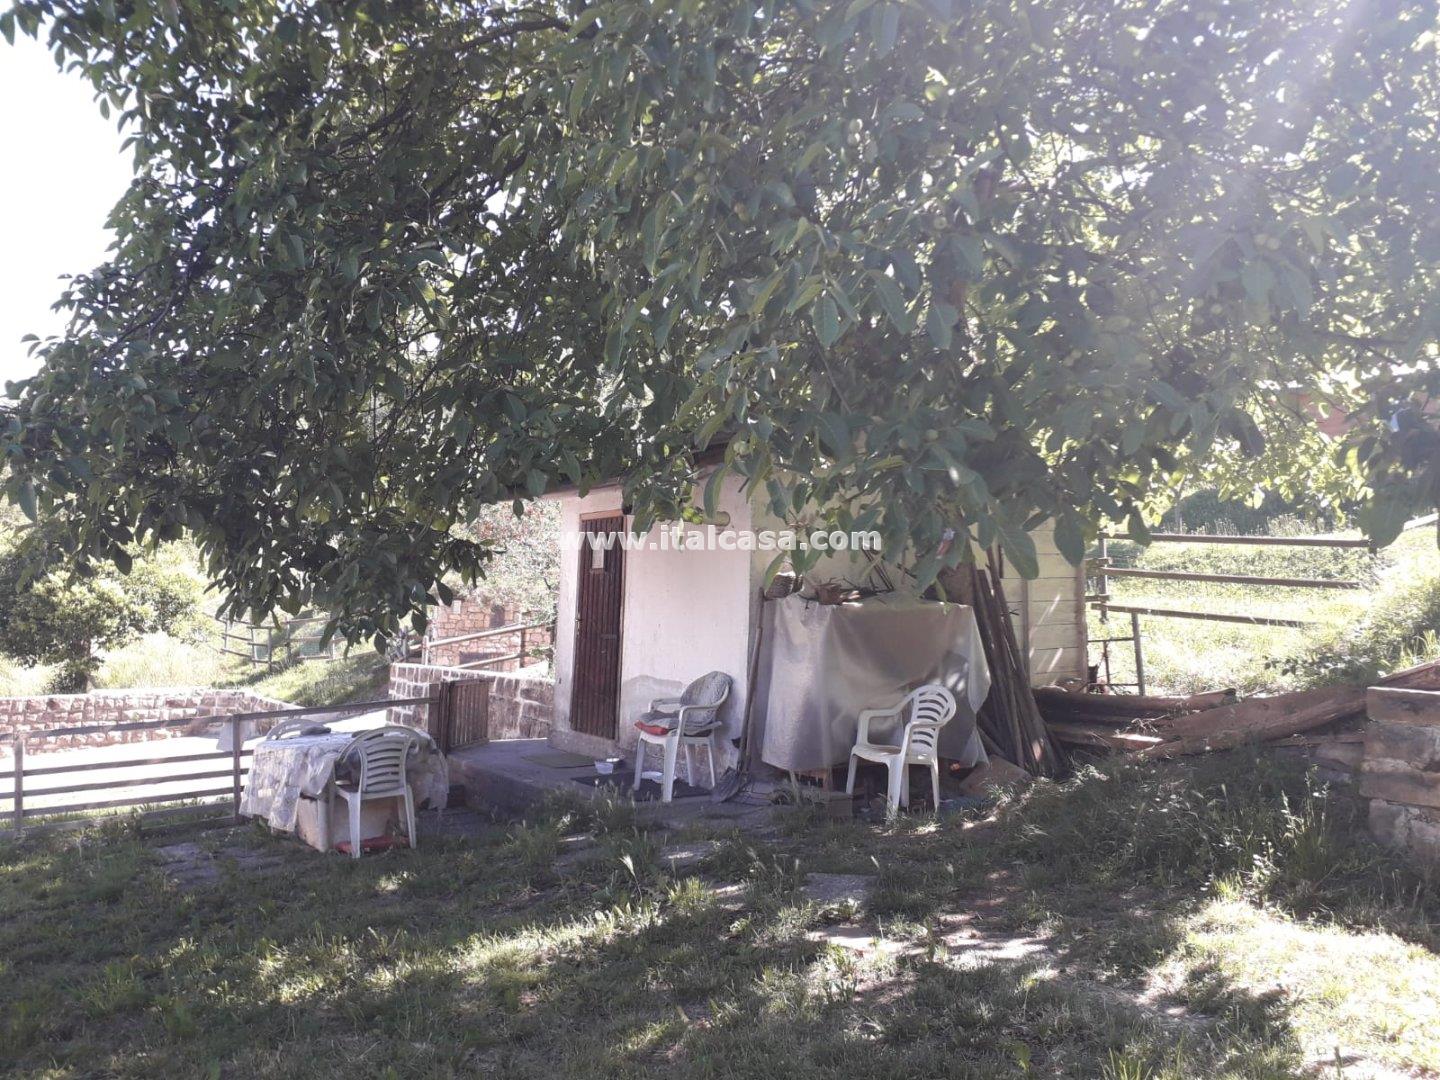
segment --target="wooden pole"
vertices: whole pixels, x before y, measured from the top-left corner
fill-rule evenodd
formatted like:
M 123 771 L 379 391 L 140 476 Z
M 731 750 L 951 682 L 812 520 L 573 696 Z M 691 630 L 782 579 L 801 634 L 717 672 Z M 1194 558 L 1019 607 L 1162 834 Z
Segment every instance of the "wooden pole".
M 23 778 L 25 750 L 25 740 L 23 735 L 17 734 L 13 741 L 14 767 L 13 792 L 13 804 L 14 826 L 17 833 L 24 827 L 24 782 Z
M 242 782 L 241 775 L 241 762 L 242 746 L 240 721 L 233 715 L 229 721 L 231 730 L 232 748 L 232 776 L 233 798 L 233 813 L 237 824 L 241 819 Z
M 1099 557 L 1097 565 L 1097 592 L 1103 597 L 1108 597 L 1109 590 L 1108 571 L 1108 539 L 1103 533 L 1099 539 Z M 1099 615 L 1102 623 L 1108 622 L 1108 610 L 1103 599 L 1099 605 Z

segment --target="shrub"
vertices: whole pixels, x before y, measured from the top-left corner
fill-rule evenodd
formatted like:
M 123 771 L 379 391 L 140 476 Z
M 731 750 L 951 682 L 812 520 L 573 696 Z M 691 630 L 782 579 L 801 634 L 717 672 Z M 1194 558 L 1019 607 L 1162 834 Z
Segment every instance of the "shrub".
M 1363 684 L 1412 663 L 1440 656 L 1440 571 L 1417 577 L 1399 575 L 1382 589 L 1359 620 L 1331 630 L 1294 655 L 1277 661 L 1276 666 L 1300 684 L 1314 686 L 1341 682 Z

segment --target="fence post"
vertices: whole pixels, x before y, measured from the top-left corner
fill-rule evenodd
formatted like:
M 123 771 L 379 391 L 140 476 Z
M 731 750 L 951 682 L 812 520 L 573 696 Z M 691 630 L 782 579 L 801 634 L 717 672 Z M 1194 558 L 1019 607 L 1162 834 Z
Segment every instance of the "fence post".
M 24 824 L 24 793 L 23 774 L 25 750 L 25 740 L 23 734 L 16 734 L 13 739 L 14 780 L 13 787 L 13 802 L 14 828 L 18 834 Z
M 455 684 L 453 680 L 441 680 L 436 687 L 436 702 L 428 708 L 433 709 L 429 726 L 431 736 L 436 742 L 442 753 L 449 754 L 451 747 L 451 736 L 453 724 L 453 688 Z
M 242 795 L 241 762 L 242 747 L 240 723 L 232 714 L 229 720 L 231 730 L 232 752 L 233 812 L 234 817 L 237 823 L 241 820 L 241 803 Z
M 1143 696 L 1146 692 L 1144 663 L 1140 626 L 1140 617 L 1137 613 L 1131 612 L 1131 623 L 1138 694 Z
M 517 665 L 517 670 L 525 668 L 526 657 L 527 630 L 523 626 L 519 633 L 519 659 Z
M 1102 533 L 1099 538 L 1098 558 L 1096 579 L 1097 591 L 1101 598 L 1099 605 L 1100 618 L 1102 623 L 1108 622 L 1108 614 L 1107 603 L 1109 586 L 1107 573 L 1108 563 L 1108 545 L 1106 536 Z

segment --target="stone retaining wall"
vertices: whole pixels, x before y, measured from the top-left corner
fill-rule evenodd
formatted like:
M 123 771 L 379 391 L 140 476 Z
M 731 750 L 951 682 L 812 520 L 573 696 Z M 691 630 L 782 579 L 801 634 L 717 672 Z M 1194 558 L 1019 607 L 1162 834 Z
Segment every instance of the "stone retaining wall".
M 526 675 L 522 673 L 502 673 L 417 664 L 393 664 L 390 669 L 389 695 L 393 698 L 434 696 L 443 681 L 485 681 L 490 682 L 489 739 L 548 738 L 554 703 L 554 681 L 547 677 Z M 390 721 L 428 730 L 431 705 L 394 706 L 390 710 Z
M 1440 692 L 1371 687 L 1367 694 L 1367 710 L 1370 720 L 1365 731 L 1364 757 L 1361 764 L 1360 793 L 1370 799 L 1369 820 L 1372 833 L 1384 844 L 1405 851 L 1422 861 L 1440 865 Z
M 198 721 L 234 713 L 294 708 L 291 704 L 263 697 L 244 689 L 167 688 L 153 689 L 102 690 L 84 694 L 64 694 L 9 698 L 0 698 L 0 736 L 14 734 L 32 735 L 26 742 L 27 754 L 86 746 L 98 746 L 163 739 L 217 728 Z M 130 731 L 108 731 L 44 738 L 35 733 L 61 727 L 102 726 L 136 722 L 188 720 L 195 719 L 197 724 Z M 8 739 L 3 751 L 8 754 Z

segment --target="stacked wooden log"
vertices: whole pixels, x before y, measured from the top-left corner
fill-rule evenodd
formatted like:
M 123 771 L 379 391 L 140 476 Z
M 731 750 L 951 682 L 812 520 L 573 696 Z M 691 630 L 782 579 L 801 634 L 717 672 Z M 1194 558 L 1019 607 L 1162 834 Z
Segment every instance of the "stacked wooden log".
M 1358 686 L 1338 686 L 1237 700 L 1232 690 L 1172 698 L 1081 693 L 1054 687 L 1036 689 L 1035 696 L 1051 734 L 1065 746 L 1133 753 L 1145 759 L 1168 758 L 1229 749 L 1254 742 L 1305 749 L 1310 757 L 1352 771 L 1358 763 L 1363 736 L 1354 730 L 1365 721 L 1366 690 Z M 1397 672 L 1379 681 L 1377 685 L 1411 689 L 1440 689 L 1440 660 Z
M 997 557 L 992 550 L 987 569 L 968 564 L 946 574 L 940 579 L 947 596 L 973 608 L 990 672 L 990 693 L 977 715 L 977 724 L 988 752 L 1017 765 L 1033 776 L 1055 776 L 1065 769 L 1064 753 L 1053 739 L 1030 688 L 1026 664 L 1011 621 Z

